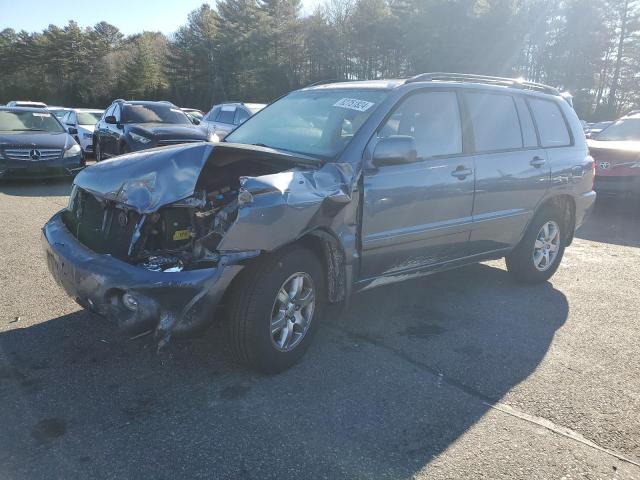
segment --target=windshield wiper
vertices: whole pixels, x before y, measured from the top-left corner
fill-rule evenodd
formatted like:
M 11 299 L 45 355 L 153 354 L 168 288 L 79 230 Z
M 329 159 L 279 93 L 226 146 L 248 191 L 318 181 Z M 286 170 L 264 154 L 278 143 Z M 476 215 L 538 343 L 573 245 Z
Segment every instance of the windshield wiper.
M 40 129 L 31 129 L 25 128 L 23 129 L 13 129 L 10 131 L 46 131 L 48 130 Z

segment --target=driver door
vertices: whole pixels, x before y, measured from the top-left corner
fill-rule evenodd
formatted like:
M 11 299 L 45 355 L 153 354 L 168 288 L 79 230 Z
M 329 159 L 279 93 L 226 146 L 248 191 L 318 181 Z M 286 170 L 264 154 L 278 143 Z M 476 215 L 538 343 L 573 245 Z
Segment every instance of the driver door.
M 364 199 L 362 219 L 362 257 L 360 279 L 364 280 L 434 267 L 444 262 L 466 256 L 471 229 L 474 192 L 474 160 L 472 155 L 464 153 L 461 115 L 456 92 L 429 89 L 410 94 L 402 100 L 388 119 L 380 128 L 374 141 L 393 135 L 410 135 L 416 140 L 417 161 L 410 163 L 386 165 L 367 169 L 364 176 Z

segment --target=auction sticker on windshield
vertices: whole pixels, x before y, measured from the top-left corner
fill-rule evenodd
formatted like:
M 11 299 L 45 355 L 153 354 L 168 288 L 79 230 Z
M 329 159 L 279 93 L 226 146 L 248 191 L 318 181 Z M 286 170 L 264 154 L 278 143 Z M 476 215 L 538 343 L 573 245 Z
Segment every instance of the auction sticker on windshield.
M 364 112 L 374 105 L 374 103 L 363 100 L 348 98 L 342 98 L 332 106 L 337 107 L 345 108 L 362 112 Z

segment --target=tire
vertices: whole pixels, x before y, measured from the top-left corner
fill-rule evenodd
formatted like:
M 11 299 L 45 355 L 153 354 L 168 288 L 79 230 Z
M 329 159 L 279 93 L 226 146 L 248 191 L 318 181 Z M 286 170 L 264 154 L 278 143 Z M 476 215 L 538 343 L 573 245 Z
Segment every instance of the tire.
M 567 231 L 562 210 L 556 207 L 545 207 L 535 215 L 520 243 L 516 247 L 506 258 L 506 264 L 509 272 L 518 282 L 532 284 L 544 282 L 551 278 L 558 268 L 562 260 L 565 248 Z M 554 236 L 554 229 L 558 230 Z
M 227 334 L 228 345 L 232 356 L 238 362 L 263 373 L 272 374 L 280 372 L 296 364 L 303 355 L 310 344 L 321 317 L 325 296 L 325 281 L 323 268 L 314 253 L 304 248 L 295 248 L 269 256 L 243 271 L 232 288 L 228 311 Z M 306 295 L 311 289 L 315 301 L 302 308 L 294 306 L 294 302 L 301 305 L 308 301 Z M 292 293 L 297 285 L 301 286 L 299 295 L 291 303 Z M 284 286 L 289 292 L 289 296 L 278 294 Z M 290 305 L 286 310 L 282 308 L 285 304 Z

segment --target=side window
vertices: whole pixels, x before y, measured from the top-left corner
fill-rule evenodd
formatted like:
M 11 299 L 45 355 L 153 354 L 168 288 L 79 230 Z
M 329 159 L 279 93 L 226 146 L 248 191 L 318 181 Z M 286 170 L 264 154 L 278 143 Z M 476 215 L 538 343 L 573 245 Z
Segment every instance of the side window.
M 67 112 L 60 120 L 60 122 L 64 124 L 69 124 L 70 122 L 70 118 L 69 120 L 70 114 L 70 112 Z
M 379 131 L 377 135 L 381 138 L 396 135 L 409 135 L 415 139 L 418 158 L 423 159 L 436 156 L 449 155 L 462 153 L 462 129 L 456 92 L 437 92 L 422 92 L 410 95 L 402 101 Z
M 528 101 L 534 116 L 538 129 L 542 146 L 545 147 L 570 146 L 571 142 L 571 138 L 569 133 L 563 116 L 558 105 L 552 101 L 533 98 L 529 98 Z
M 216 121 L 223 123 L 229 124 L 233 124 L 236 108 L 235 106 L 222 106 L 220 111 L 216 119 Z
M 234 123 L 235 125 L 239 125 L 248 119 L 250 116 L 249 112 L 248 112 L 243 108 L 237 108 Z
M 508 95 L 480 93 L 465 93 L 465 100 L 468 108 L 474 134 L 476 152 L 484 152 L 514 149 L 523 147 L 522 133 L 513 97 Z
M 67 122 L 73 125 L 76 125 L 77 121 L 76 114 L 75 112 L 69 112 Z
M 528 107 L 523 97 L 515 97 L 515 99 L 523 135 L 524 145 L 526 148 L 538 146 L 538 142 L 534 124 Z

